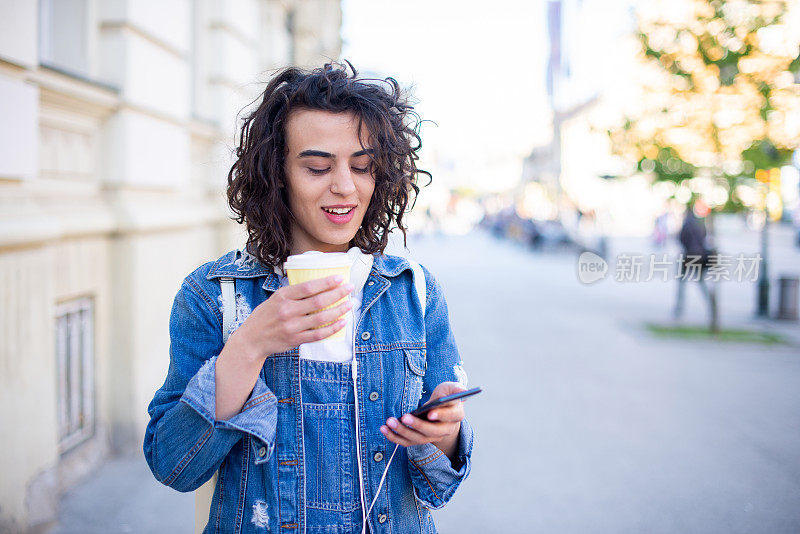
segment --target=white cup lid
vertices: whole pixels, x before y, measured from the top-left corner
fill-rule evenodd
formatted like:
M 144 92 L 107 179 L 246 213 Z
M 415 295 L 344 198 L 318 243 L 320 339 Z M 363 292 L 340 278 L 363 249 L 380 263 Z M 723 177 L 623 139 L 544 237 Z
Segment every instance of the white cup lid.
M 313 269 L 336 268 L 347 266 L 351 266 L 352 261 L 348 254 L 340 252 L 324 253 L 320 251 L 312 251 L 314 250 L 297 255 L 290 255 L 284 265 L 284 270 L 293 269 Z

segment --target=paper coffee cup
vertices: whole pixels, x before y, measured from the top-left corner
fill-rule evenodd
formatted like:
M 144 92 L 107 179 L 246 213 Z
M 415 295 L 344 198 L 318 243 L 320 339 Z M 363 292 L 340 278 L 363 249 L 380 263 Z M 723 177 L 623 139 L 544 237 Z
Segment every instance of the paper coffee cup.
M 350 282 L 350 276 L 351 258 L 345 253 L 325 253 L 318 251 L 309 251 L 302 254 L 289 256 L 283 266 L 290 285 L 293 285 L 316 279 L 323 278 L 337 274 L 342 275 L 345 284 Z M 345 328 L 343 328 L 324 339 L 344 338 Z M 338 305 L 346 301 L 350 296 L 346 296 L 333 304 L 322 309 L 327 309 Z M 332 324 L 336 319 L 317 328 Z

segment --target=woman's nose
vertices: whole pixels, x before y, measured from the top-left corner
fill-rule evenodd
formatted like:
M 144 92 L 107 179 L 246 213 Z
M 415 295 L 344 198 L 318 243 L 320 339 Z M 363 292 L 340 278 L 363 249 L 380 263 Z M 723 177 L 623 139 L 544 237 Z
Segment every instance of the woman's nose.
M 331 173 L 331 184 L 330 186 L 331 192 L 345 196 L 349 195 L 356 191 L 356 188 L 352 173 L 348 165 L 339 165 L 334 172 Z

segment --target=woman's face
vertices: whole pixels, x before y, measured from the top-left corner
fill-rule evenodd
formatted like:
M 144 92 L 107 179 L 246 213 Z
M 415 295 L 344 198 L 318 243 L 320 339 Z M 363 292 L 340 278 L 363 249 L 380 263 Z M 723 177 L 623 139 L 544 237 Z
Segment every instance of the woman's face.
M 299 254 L 311 250 L 326 252 L 345 252 L 361 224 L 373 193 L 375 183 L 368 151 L 371 147 L 365 142 L 362 149 L 357 130 L 357 117 L 352 113 L 335 113 L 319 110 L 299 109 L 290 112 L 286 125 L 286 143 L 287 149 L 285 169 L 290 210 L 293 214 L 291 254 Z

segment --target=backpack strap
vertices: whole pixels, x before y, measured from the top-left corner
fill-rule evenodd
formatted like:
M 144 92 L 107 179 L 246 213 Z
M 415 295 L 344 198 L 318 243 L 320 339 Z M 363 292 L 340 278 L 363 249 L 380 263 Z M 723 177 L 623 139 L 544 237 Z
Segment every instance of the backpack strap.
M 419 263 L 409 258 L 406 258 L 412 268 L 414 283 L 423 314 L 424 317 L 426 306 L 426 281 L 424 273 Z
M 226 343 L 230 333 L 230 331 L 236 318 L 235 297 L 235 282 L 233 278 L 220 278 L 221 288 L 222 288 L 223 310 L 223 343 Z

